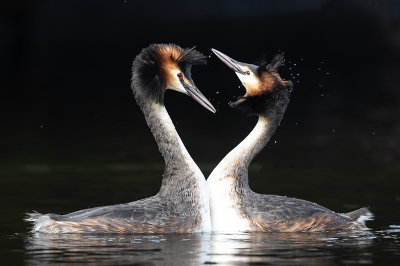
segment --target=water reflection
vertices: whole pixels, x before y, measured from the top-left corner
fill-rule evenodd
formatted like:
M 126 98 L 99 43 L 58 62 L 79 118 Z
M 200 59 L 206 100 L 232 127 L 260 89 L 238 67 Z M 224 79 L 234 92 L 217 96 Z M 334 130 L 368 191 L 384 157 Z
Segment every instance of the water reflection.
M 27 265 L 51 265 L 55 263 L 59 265 L 77 264 L 92 265 L 123 265 L 127 264 L 154 265 L 198 265 L 204 263 L 208 250 L 209 235 L 170 235 L 166 236 L 158 235 L 103 235 L 99 236 L 81 235 L 48 235 L 37 233 L 28 239 L 26 249 L 28 258 Z
M 211 240 L 210 257 L 210 261 L 216 263 L 225 263 L 243 265 L 243 263 L 277 265 L 329 265 L 334 263 L 334 246 L 342 247 L 346 246 L 351 247 L 356 247 L 367 246 L 372 244 L 373 235 L 368 232 L 361 232 L 341 233 L 335 232 L 333 233 L 258 233 L 236 234 L 229 235 L 225 234 L 213 234 Z
M 83 235 L 49 235 L 37 233 L 26 239 L 26 265 L 50 265 L 54 264 L 61 265 L 77 264 L 92 265 L 123 265 L 127 264 L 154 265 L 196 265 L 207 264 L 230 265 L 256 264 L 291 265 L 317 265 L 321 264 L 328 265 L 337 263 L 336 249 L 362 249 L 373 244 L 374 234 L 370 232 L 336 232 L 332 233 L 257 233 L 223 234 L 214 233 L 210 234 L 155 235 L 103 235 L 99 236 Z M 363 264 L 371 261 L 371 255 L 367 253 L 362 256 Z

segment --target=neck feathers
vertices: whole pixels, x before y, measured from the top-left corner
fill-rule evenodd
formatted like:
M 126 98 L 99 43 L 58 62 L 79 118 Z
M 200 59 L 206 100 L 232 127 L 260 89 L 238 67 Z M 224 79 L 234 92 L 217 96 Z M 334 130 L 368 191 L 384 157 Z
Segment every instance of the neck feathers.
M 160 194 L 173 192 L 177 183 L 184 183 L 197 182 L 195 179 L 204 177 L 200 170 L 189 154 L 175 129 L 172 121 L 169 116 L 167 111 L 164 106 L 155 103 L 147 102 L 142 106 L 142 110 L 145 116 L 146 121 L 154 136 L 160 151 L 164 159 L 165 163 L 164 177 L 163 178 Z
M 268 142 L 272 136 L 276 128 L 264 117 L 260 116 L 256 125 L 249 135 L 238 145 L 230 152 L 225 157 L 212 172 L 209 178 L 209 180 L 215 179 L 216 180 L 223 178 L 231 179 L 235 182 L 241 183 L 239 185 L 248 187 L 248 169 L 249 165 L 254 158 L 263 148 Z

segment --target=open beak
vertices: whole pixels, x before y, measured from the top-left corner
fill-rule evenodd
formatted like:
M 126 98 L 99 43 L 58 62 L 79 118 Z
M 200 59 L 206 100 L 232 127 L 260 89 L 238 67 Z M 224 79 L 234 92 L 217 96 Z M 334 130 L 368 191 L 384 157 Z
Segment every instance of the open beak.
M 231 69 L 237 73 L 239 73 L 245 75 L 247 74 L 241 69 L 236 60 L 233 59 L 229 57 L 221 52 L 217 50 L 212 48 L 212 52 L 222 61 Z
M 181 77 L 180 81 L 183 87 L 184 87 L 188 94 L 190 96 L 204 107 L 215 114 L 216 110 L 213 106 L 202 93 L 198 90 L 196 86 L 193 86 L 187 83 Z

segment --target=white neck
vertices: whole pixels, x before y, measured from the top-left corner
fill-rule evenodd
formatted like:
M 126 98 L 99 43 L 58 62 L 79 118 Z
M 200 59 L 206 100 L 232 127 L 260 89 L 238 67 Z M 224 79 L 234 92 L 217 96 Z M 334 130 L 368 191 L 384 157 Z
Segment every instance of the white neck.
M 230 152 L 223 159 L 217 166 L 210 175 L 207 181 L 212 181 L 214 182 L 226 178 L 232 179 L 230 178 L 238 179 L 248 184 L 247 176 L 238 175 L 238 169 L 241 172 L 245 170 L 247 171 L 249 165 L 252 160 L 262 149 L 266 145 L 269 140 L 270 133 L 268 135 L 269 128 L 269 124 L 267 118 L 260 116 L 256 125 L 249 135 L 238 145 Z M 243 180 L 244 177 L 247 180 Z
M 257 124 L 250 134 L 223 159 L 212 172 L 207 181 L 210 195 L 210 205 L 212 229 L 214 231 L 234 232 L 239 231 L 246 231 L 251 230 L 247 220 L 242 217 L 241 210 L 241 196 L 245 195 L 252 192 L 249 187 L 248 180 L 248 167 L 253 158 L 259 153 L 269 140 L 271 131 L 267 119 L 264 117 L 260 116 Z

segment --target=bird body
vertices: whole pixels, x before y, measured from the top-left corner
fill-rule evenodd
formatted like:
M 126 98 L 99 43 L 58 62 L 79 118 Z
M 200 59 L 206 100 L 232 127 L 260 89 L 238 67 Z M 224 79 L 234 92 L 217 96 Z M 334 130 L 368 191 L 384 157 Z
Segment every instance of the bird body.
M 209 188 L 212 231 L 225 232 L 252 231 L 261 232 L 308 232 L 332 230 L 369 230 L 365 225 L 365 221 L 373 217 L 366 207 L 347 214 L 339 214 L 319 205 L 303 200 L 273 195 L 264 195 L 253 192 L 249 187 L 248 172 L 249 165 L 255 156 L 264 148 L 279 125 L 288 104 L 293 85 L 290 81 L 285 81 L 279 76 L 277 69 L 282 65 L 283 55 L 277 55 L 269 64 L 262 62 L 257 66 L 239 62 L 214 49 L 214 53 L 237 74 L 246 89 L 246 94 L 230 106 L 243 111 L 249 115 L 255 115 L 259 117 L 257 124 L 250 134 L 220 162 L 210 175 L 207 181 Z
M 132 88 L 135 98 L 145 117 L 146 121 L 154 136 L 165 161 L 165 169 L 160 190 L 155 196 L 128 203 L 87 209 L 64 215 L 31 213 L 26 220 L 34 223 L 33 231 L 49 233 L 156 233 L 160 234 L 171 233 L 184 233 L 207 232 L 211 231 L 211 226 L 209 208 L 208 186 L 202 173 L 187 151 L 174 126 L 164 105 L 164 94 L 167 89 L 172 89 L 187 94 L 211 111 L 215 112 L 214 108 L 195 86 L 190 74 L 192 64 L 204 64 L 206 57 L 193 49 L 183 49 L 176 45 L 155 44 L 143 49 L 134 61 L 132 72 Z

